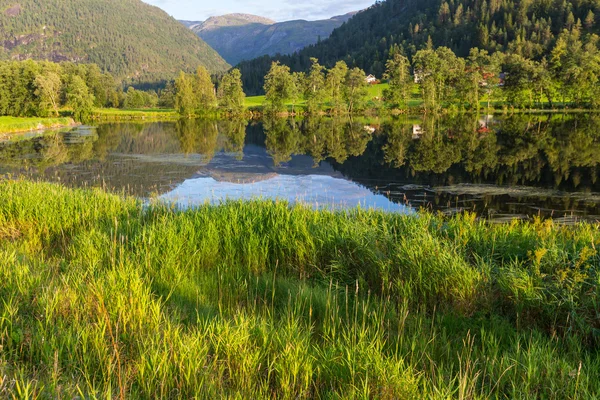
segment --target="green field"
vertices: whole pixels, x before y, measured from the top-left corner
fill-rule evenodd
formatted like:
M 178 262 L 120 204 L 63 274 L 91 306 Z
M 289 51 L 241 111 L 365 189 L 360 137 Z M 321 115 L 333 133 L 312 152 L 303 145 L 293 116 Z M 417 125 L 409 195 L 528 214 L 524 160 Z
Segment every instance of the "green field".
M 107 119 L 111 120 L 116 119 L 122 119 L 126 120 L 133 119 L 145 119 L 150 120 L 167 119 L 175 119 L 179 117 L 176 111 L 172 109 L 146 109 L 134 110 L 126 109 L 104 108 L 100 109 L 96 109 L 93 114 L 93 118 L 102 120 Z
M 0 395 L 9 398 L 87 398 L 154 399 L 184 398 L 471 399 L 596 399 L 600 393 L 599 320 L 600 299 L 599 264 L 600 228 L 596 225 L 564 227 L 541 221 L 492 226 L 469 215 L 447 219 L 429 214 L 406 216 L 356 210 L 334 213 L 270 202 L 230 203 L 181 212 L 158 204 L 148 206 L 99 191 L 74 191 L 50 184 L 4 181 L 0 185 Z
M 370 101 L 376 98 L 382 98 L 384 90 L 390 86 L 387 84 L 380 84 L 376 85 L 368 85 L 368 93 L 365 100 Z M 255 108 L 260 108 L 264 107 L 265 103 L 265 95 L 261 96 L 255 96 L 247 97 L 245 101 L 245 106 L 250 109 Z M 295 106 L 301 109 L 303 109 L 305 105 L 305 101 L 301 99 Z M 285 104 L 289 107 L 293 105 L 290 101 Z
M 35 131 L 52 128 L 64 127 L 74 125 L 74 121 L 70 118 L 22 118 L 3 116 L 0 119 L 0 139 L 4 133 L 5 134 L 23 132 Z

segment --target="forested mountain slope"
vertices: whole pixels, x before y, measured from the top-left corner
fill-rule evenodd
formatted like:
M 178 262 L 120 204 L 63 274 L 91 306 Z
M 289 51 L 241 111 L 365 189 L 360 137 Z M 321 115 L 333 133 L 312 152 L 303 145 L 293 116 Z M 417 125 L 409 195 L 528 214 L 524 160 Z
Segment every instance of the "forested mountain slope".
M 506 51 L 520 54 L 528 58 L 539 59 L 548 53 L 555 41 L 557 35 L 565 29 L 578 28 L 582 34 L 599 31 L 600 0 L 388 0 L 377 4 L 355 16 L 350 21 L 334 31 L 330 37 L 291 56 L 264 57 L 240 64 L 246 89 L 250 93 L 260 92 L 262 80 L 273 60 L 279 60 L 296 71 L 305 70 L 310 66 L 310 58 L 315 57 L 330 68 L 337 60 L 344 60 L 350 65 L 360 67 L 380 78 L 383 74 L 390 47 L 394 44 L 400 45 L 409 58 L 418 50 L 425 47 L 430 37 L 434 46 L 447 46 L 461 56 L 466 56 L 470 48 L 477 47 L 491 51 Z
M 234 14 L 211 18 L 203 23 L 197 24 L 188 23 L 197 34 L 212 47 L 228 62 L 234 65 L 243 60 L 250 60 L 263 55 L 291 54 L 330 36 L 333 30 L 351 18 L 356 13 L 350 13 L 345 15 L 331 18 L 326 20 L 314 21 L 297 20 L 278 23 L 261 17 L 244 14 Z
M 146 82 L 173 77 L 180 70 L 192 70 L 201 64 L 215 72 L 227 69 L 228 65 L 211 47 L 159 8 L 148 5 L 138 0 L 0 0 L 0 59 L 38 59 L 56 61 L 71 61 L 85 63 L 94 63 L 119 78 L 132 82 Z

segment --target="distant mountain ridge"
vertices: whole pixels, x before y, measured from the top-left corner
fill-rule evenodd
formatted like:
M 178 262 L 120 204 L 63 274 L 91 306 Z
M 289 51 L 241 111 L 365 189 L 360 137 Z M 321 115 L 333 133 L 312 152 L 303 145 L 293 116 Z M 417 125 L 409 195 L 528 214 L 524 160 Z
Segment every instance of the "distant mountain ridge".
M 315 21 L 296 20 L 278 23 L 263 17 L 247 14 L 231 14 L 210 18 L 203 22 L 179 21 L 187 26 L 221 55 L 228 63 L 235 65 L 244 60 L 248 60 L 265 55 L 286 54 L 291 54 L 330 36 L 334 29 L 338 28 L 355 15 L 355 12 L 325 20 Z
M 212 48 L 162 10 L 137 0 L 0 0 L 0 60 L 13 59 L 17 60 L 30 59 L 87 63 L 95 63 L 118 78 L 135 83 L 158 81 L 172 78 L 181 70 L 192 71 L 202 64 L 213 72 L 226 70 L 230 67 Z

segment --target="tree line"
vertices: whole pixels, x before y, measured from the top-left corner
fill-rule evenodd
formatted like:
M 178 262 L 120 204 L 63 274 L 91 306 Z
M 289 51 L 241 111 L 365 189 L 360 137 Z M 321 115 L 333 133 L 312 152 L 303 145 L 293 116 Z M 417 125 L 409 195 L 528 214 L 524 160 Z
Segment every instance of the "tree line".
M 0 60 L 32 58 L 36 60 L 65 61 L 94 64 L 121 80 L 137 87 L 142 84 L 154 85 L 173 78 L 180 69 L 192 71 L 196 65 L 203 65 L 215 72 L 229 68 L 226 62 L 212 49 L 192 32 L 161 10 L 138 0 L 19 0 L 0 2 L 0 49 Z
M 243 62 L 238 65 L 244 77 L 244 86 L 248 95 L 262 94 L 263 78 L 270 67 L 272 61 L 279 61 L 295 72 L 306 71 L 311 67 L 311 58 L 318 58 L 322 64 L 329 68 L 333 67 L 337 61 L 344 60 L 349 66 L 363 68 L 367 73 L 382 76 L 386 69 L 386 62 L 390 57 L 390 50 L 396 44 L 410 60 L 431 39 L 435 47 L 447 47 L 460 57 L 468 57 L 471 48 L 479 48 L 491 53 L 500 52 L 516 54 L 528 59 L 539 61 L 549 54 L 563 30 L 578 29 L 583 36 L 600 31 L 600 0 L 477 0 L 387 0 L 359 13 L 344 25 L 334 31 L 330 37 L 291 55 L 266 56 Z
M 180 72 L 179 76 L 174 83 L 174 105 L 180 116 L 188 118 L 213 114 L 219 110 L 226 113 L 238 115 L 243 113 L 245 109 L 245 95 L 242 85 L 241 74 L 238 69 L 234 69 L 223 75 L 216 85 L 207 69 L 201 66 L 197 70 L 195 74 L 188 74 L 184 72 Z
M 80 121 L 86 120 L 92 115 L 95 108 L 113 107 L 118 108 L 147 108 L 159 106 L 172 107 L 173 99 L 172 84 L 158 93 L 153 91 L 141 91 L 130 87 L 124 92 L 121 85 L 111 74 L 102 72 L 96 64 L 83 64 L 27 61 L 10 61 L 0 62 L 0 116 L 29 117 L 45 117 L 58 116 L 61 109 L 66 107 L 72 109 L 74 118 Z
M 303 99 L 306 103 L 306 112 L 315 113 L 320 111 L 327 105 L 332 113 L 350 112 L 350 113 L 364 109 L 368 89 L 365 72 L 359 68 L 350 69 L 344 61 L 340 61 L 330 70 L 319 64 L 318 59 L 312 59 L 312 65 L 308 73 L 298 72 L 292 73 L 289 67 L 278 62 L 274 62 L 265 78 L 265 100 L 266 104 L 265 111 L 270 114 L 280 113 L 287 110 L 287 103 L 291 104 L 293 114 L 296 105 Z
M 541 108 L 548 105 L 552 108 L 559 104 L 565 107 L 600 108 L 600 38 L 593 34 L 582 39 L 579 30 L 575 27 L 569 31 L 565 30 L 558 38 L 549 56 L 538 60 L 530 59 L 518 54 L 497 52 L 490 54 L 487 50 L 473 48 L 467 57 L 459 57 L 448 47 L 434 48 L 431 40 L 424 49 L 417 51 L 410 60 L 400 46 L 391 46 L 383 77 L 389 84 L 381 100 L 387 108 L 403 110 L 420 103 L 425 111 L 438 111 L 442 109 L 479 110 L 483 102 L 488 109 L 498 104 L 518 108 Z M 291 105 L 293 111 L 300 101 L 305 101 L 306 111 L 310 114 L 326 110 L 333 113 L 362 111 L 368 104 L 366 72 L 357 67 L 351 68 L 343 61 L 338 61 L 333 68 L 327 69 L 313 57 L 308 72 L 292 72 L 291 68 L 275 61 L 266 76 L 264 88 L 267 112 L 276 113 L 287 111 L 287 105 Z
M 519 108 L 542 108 L 547 104 L 552 108 L 559 103 L 564 107 L 600 108 L 600 39 L 596 34 L 587 35 L 582 39 L 580 31 L 574 28 L 559 35 L 551 52 L 539 60 L 531 59 L 515 53 L 496 52 L 490 55 L 487 50 L 473 48 L 465 58 L 456 56 L 452 50 L 446 47 L 440 47 L 434 50 L 431 43 L 424 49 L 417 52 L 410 63 L 407 57 L 403 56 L 397 47 L 390 52 L 392 56 L 386 65 L 386 76 L 391 84 L 388 99 L 394 106 L 405 108 L 411 82 L 418 82 L 425 110 L 436 110 L 442 108 L 464 108 L 478 110 L 481 102 L 486 100 L 488 108 L 494 102 L 500 102 L 507 106 Z M 407 75 L 411 64 L 414 72 L 412 81 Z

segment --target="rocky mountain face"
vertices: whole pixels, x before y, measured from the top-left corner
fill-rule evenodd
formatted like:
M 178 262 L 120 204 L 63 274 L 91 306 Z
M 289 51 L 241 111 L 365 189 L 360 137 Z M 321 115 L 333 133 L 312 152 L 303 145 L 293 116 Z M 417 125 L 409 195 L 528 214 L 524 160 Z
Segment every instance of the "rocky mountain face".
M 213 48 L 231 65 L 235 65 L 244 60 L 248 60 L 265 55 L 286 54 L 291 54 L 330 36 L 334 29 L 338 28 L 352 17 L 355 12 L 325 20 L 315 21 L 296 20 L 278 23 L 262 17 L 245 14 L 231 14 L 218 17 L 213 17 L 203 22 L 181 21 Z

